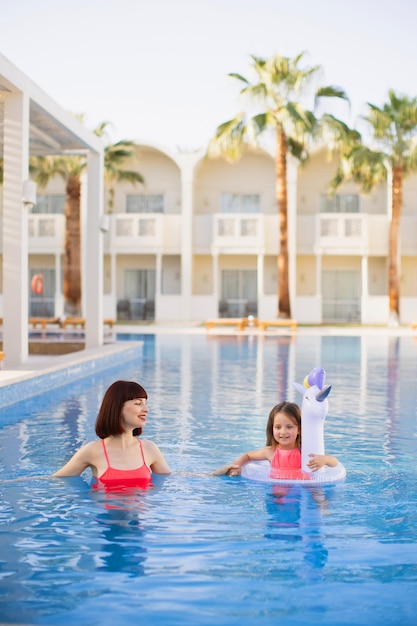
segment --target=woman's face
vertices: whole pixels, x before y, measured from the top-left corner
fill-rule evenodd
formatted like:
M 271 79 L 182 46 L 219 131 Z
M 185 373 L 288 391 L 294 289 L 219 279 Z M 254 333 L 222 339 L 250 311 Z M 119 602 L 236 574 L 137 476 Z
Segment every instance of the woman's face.
M 126 431 L 144 427 L 146 422 L 146 418 L 148 411 L 147 402 L 146 398 L 136 398 L 138 399 L 129 400 L 124 402 L 122 410 L 122 418 L 123 426 Z
M 291 417 L 288 417 L 285 413 L 279 412 L 274 416 L 273 429 L 273 435 L 275 440 L 281 449 L 292 449 L 297 447 L 296 439 L 299 433 L 299 429 Z

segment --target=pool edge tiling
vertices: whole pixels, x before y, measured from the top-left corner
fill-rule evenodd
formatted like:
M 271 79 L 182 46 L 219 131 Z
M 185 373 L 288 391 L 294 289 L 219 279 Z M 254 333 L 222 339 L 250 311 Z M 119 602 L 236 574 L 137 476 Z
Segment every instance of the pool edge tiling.
M 16 371 L 13 378 L 0 379 L 0 409 L 20 401 L 56 388 L 81 378 L 135 359 L 143 346 L 143 342 L 132 342 L 128 344 L 109 344 L 93 350 L 85 350 L 60 357 L 52 358 L 46 362 L 44 368 L 39 366 L 35 369 L 30 369 L 30 364 L 27 370 Z

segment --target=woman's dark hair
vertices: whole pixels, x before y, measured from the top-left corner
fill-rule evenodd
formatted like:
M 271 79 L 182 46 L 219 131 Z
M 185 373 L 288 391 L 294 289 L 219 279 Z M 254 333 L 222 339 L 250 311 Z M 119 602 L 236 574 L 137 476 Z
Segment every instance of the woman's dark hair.
M 124 431 L 121 421 L 123 405 L 126 401 L 148 397 L 144 388 L 136 382 L 124 381 L 115 381 L 106 391 L 96 420 L 95 431 L 98 437 L 102 439 L 112 435 L 121 435 Z M 140 435 L 143 429 L 139 428 L 134 430 L 133 435 Z
M 273 435 L 273 428 L 275 415 L 278 413 L 285 413 L 293 422 L 298 428 L 298 433 L 296 441 L 297 447 L 301 450 L 301 408 L 295 403 L 283 401 L 272 408 L 269 415 L 266 428 L 266 445 L 276 447 L 277 443 Z

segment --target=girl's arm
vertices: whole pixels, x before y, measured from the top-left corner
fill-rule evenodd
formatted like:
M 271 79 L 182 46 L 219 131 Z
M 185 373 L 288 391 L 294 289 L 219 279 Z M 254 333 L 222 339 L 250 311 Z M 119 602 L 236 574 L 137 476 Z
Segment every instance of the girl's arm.
M 242 466 L 251 461 L 260 460 L 271 460 L 271 448 L 268 446 L 261 449 L 248 452 L 242 454 L 233 462 L 220 468 L 211 474 L 217 476 L 228 474 L 226 475 L 235 476 L 240 475 Z
M 316 471 L 320 469 L 324 466 L 328 466 L 333 467 L 337 466 L 339 460 L 335 457 L 330 455 L 320 455 L 310 454 L 311 459 L 307 465 L 312 471 Z

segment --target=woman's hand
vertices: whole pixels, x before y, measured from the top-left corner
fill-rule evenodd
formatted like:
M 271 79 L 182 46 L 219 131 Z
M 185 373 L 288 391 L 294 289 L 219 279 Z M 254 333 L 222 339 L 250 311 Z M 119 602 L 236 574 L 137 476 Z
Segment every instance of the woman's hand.
M 233 464 L 229 464 L 220 468 L 211 474 L 214 476 L 221 476 L 223 475 L 236 476 L 240 475 L 240 471 L 241 469 L 239 465 Z

